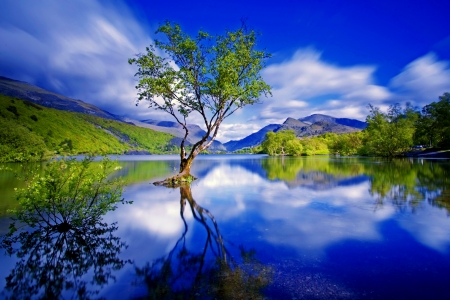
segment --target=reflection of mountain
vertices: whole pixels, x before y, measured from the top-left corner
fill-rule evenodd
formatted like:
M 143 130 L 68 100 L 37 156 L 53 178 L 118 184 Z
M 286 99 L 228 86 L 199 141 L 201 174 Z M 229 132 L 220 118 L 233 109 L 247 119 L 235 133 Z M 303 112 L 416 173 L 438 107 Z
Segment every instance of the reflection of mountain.
M 322 172 L 304 172 L 300 171 L 297 175 L 295 179 L 290 181 L 286 181 L 286 185 L 290 188 L 302 187 L 314 190 L 328 190 L 340 186 L 349 186 L 356 185 L 368 180 L 369 177 L 362 175 L 354 177 L 337 177 L 331 174 L 327 174 Z
M 370 180 L 370 192 L 377 200 L 377 205 L 382 206 L 385 200 L 395 204 L 398 209 L 410 208 L 414 210 L 424 199 L 433 205 L 450 211 L 450 168 L 450 164 L 441 162 L 435 162 L 431 160 L 423 161 L 419 164 L 417 160 L 399 159 L 391 161 L 376 161 L 364 159 L 351 159 L 297 158 L 284 157 L 286 158 L 269 158 L 262 161 L 262 166 L 267 173 L 267 178 L 271 180 L 281 180 L 290 188 L 303 187 L 315 190 L 327 190 L 339 186 L 349 186 L 358 184 Z
M 140 182 L 148 181 L 166 177 L 178 169 L 179 162 L 174 160 L 175 161 L 123 161 L 118 163 L 122 168 L 113 175 L 122 177 L 128 184 L 132 184 Z
M 316 159 L 283 157 L 281 158 L 268 158 L 262 162 L 262 166 L 267 173 L 267 178 L 271 180 L 283 180 L 289 188 L 302 187 L 314 190 L 327 190 L 339 186 L 347 186 L 359 184 L 369 179 L 363 172 L 363 169 L 351 164 L 337 164 L 329 159 Z

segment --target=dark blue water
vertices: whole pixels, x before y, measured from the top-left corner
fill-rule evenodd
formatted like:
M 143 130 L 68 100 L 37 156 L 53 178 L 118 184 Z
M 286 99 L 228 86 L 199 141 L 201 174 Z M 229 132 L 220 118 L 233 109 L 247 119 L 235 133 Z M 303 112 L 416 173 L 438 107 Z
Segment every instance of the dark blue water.
M 78 267 L 89 255 L 79 257 L 71 262 L 70 272 L 64 275 L 71 284 L 61 290 L 60 298 L 77 298 L 75 286 L 84 284 L 87 291 L 98 291 L 89 298 L 119 299 L 176 297 L 209 298 L 208 289 L 215 291 L 249 283 L 243 279 L 220 281 L 225 275 L 216 276 L 222 285 L 210 285 L 218 259 L 271 281 L 260 297 L 270 299 L 450 299 L 450 205 L 449 162 L 444 160 L 415 160 L 387 161 L 368 159 L 316 157 L 312 158 L 271 158 L 263 156 L 243 155 L 239 156 L 201 156 L 195 161 L 192 173 L 198 177 L 189 190 L 171 189 L 154 186 L 150 183 L 172 175 L 178 164 L 176 157 L 145 156 L 120 158 L 123 168 L 119 173 L 130 181 L 124 192 L 125 199 L 135 201 L 130 205 L 120 205 L 117 210 L 106 214 L 104 222 L 117 225 L 110 233 L 124 243 L 104 257 L 119 259 L 121 263 L 98 263 L 99 254 L 91 256 L 92 264 L 83 269 Z M 38 276 L 36 270 L 27 268 L 27 263 L 18 269 L 19 257 L 2 255 L 0 277 L 15 276 L 21 271 L 24 278 Z M 29 282 L 35 282 L 37 295 L 43 295 L 46 288 L 39 280 L 28 279 L 27 284 L 18 282 L 19 286 L 25 288 Z M 56 252 L 55 237 L 47 252 L 42 251 L 39 260 L 46 261 Z M 109 242 L 105 239 L 85 239 L 105 250 Z M 252 254 L 254 260 L 250 263 L 243 258 L 242 251 Z M 22 260 L 39 253 L 31 247 Z M 94 279 L 108 270 L 108 276 L 103 282 Z M 12 295 L 11 289 L 3 287 L 3 296 Z M 74 250 L 83 253 L 83 246 L 73 244 Z M 158 294 L 164 287 L 175 291 Z M 3 233 L 7 222 L 5 215 L 2 220 Z M 68 257 L 51 258 L 64 260 Z M 57 279 L 47 276 L 48 281 Z M 231 298 L 239 298 L 235 293 Z

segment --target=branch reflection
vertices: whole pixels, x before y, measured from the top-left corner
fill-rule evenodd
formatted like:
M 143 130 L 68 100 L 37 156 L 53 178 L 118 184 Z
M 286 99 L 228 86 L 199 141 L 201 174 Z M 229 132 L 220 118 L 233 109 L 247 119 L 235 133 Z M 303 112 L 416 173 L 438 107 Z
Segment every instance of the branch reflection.
M 168 254 L 141 268 L 136 267 L 137 284 L 142 284 L 146 286 L 148 294 L 138 299 L 263 299 L 262 290 L 271 282 L 272 274 L 272 269 L 264 265 L 255 258 L 256 253 L 253 249 L 249 251 L 240 246 L 240 260 L 233 259 L 227 249 L 214 216 L 206 209 L 197 204 L 192 195 L 190 186 L 180 186 L 180 215 L 184 223 L 184 231 Z M 200 223 L 206 232 L 206 237 L 199 251 L 189 250 L 185 239 L 189 229 L 185 216 L 186 209 L 190 210 L 196 222 Z
M 90 224 L 86 223 L 81 226 L 74 226 L 67 230 L 63 230 L 56 226 L 41 227 L 36 230 L 17 232 L 4 238 L 1 245 L 9 254 L 17 256 L 19 260 L 10 274 L 6 279 L 6 288 L 2 296 L 8 299 L 52 299 L 67 298 L 90 299 L 96 296 L 102 287 L 115 279 L 113 272 L 120 269 L 130 262 L 119 259 L 119 255 L 126 246 L 120 239 L 112 234 L 118 229 L 115 224 L 109 225 L 105 223 L 98 222 Z

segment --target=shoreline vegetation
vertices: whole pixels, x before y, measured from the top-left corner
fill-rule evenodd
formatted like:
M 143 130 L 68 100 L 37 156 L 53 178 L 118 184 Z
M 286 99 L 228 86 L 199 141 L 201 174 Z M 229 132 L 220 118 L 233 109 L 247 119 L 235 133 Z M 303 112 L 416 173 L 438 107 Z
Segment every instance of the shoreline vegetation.
M 87 155 L 129 155 L 174 154 L 179 153 L 179 147 L 171 143 L 172 135 L 120 122 L 84 114 L 64 111 L 43 107 L 29 101 L 0 95 L 0 125 L 3 129 L 0 133 L 0 163 L 15 162 L 45 161 L 58 156 Z M 398 105 L 391 106 L 387 113 L 381 112 L 378 108 L 370 106 L 370 113 L 367 118 L 368 127 L 362 131 L 338 134 L 334 133 L 326 133 L 318 136 L 299 138 L 291 131 L 269 132 L 261 145 L 232 152 L 234 154 L 268 154 L 274 156 L 299 156 L 322 155 L 399 157 L 442 158 L 450 158 L 450 93 L 445 93 L 438 101 L 425 106 L 421 111 L 408 105 L 403 109 Z M 230 154 L 222 151 L 215 154 Z M 201 154 L 212 154 L 206 150 Z
M 391 105 L 386 113 L 369 104 L 369 114 L 366 119 L 367 127 L 361 131 L 341 134 L 329 133 L 314 137 L 303 139 L 299 139 L 292 130 L 273 132 L 268 132 L 262 146 L 261 152 L 271 155 L 290 155 L 294 156 L 322 154 L 331 154 L 349 156 L 357 155 L 361 156 L 384 157 L 388 158 L 422 156 L 449 158 L 450 140 L 450 93 L 444 93 L 437 102 L 426 105 L 420 111 L 409 103 L 403 109 L 399 104 Z

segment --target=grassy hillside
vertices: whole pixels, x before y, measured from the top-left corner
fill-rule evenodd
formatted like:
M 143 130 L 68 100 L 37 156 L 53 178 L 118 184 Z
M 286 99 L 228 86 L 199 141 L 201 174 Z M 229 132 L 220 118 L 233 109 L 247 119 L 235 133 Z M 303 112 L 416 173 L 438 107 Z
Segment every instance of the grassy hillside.
M 174 137 L 169 134 L 155 131 L 112 120 L 108 120 L 89 115 L 46 108 L 25 100 L 0 95 L 0 162 L 44 159 L 52 155 L 97 154 L 121 154 L 131 150 L 145 150 L 151 153 L 166 153 L 168 142 Z

